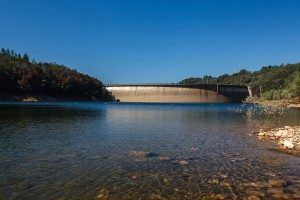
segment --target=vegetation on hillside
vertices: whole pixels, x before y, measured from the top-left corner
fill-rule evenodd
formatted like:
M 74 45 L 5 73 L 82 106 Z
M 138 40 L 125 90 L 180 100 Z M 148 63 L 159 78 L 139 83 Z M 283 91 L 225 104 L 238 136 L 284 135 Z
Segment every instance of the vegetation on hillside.
M 53 97 L 63 97 L 87 100 L 112 100 L 112 97 L 99 80 L 71 69 L 65 66 L 52 63 L 30 61 L 29 57 L 26 53 L 23 55 L 18 54 L 11 50 L 2 48 L 0 55 L 0 93 L 3 97 L 7 94 L 18 95 L 41 95 Z
M 238 73 L 230 74 L 232 75 L 226 74 L 218 77 L 206 76 L 199 78 L 193 78 L 193 77 L 182 80 L 179 84 L 197 84 L 202 83 L 225 84 L 233 84 L 248 85 L 252 88 L 253 95 L 258 96 L 265 100 L 280 99 L 285 99 L 292 98 L 300 96 L 300 62 L 295 64 L 284 64 L 277 66 L 269 66 L 263 67 L 258 71 L 251 72 L 244 69 L 240 70 Z

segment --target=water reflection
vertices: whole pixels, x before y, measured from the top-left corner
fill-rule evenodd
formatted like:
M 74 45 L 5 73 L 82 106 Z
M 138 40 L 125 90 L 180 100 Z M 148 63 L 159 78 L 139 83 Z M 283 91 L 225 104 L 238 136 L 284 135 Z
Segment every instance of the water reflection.
M 7 199 L 29 199 L 36 198 L 43 199 L 88 198 L 103 197 L 107 195 L 112 199 L 163 199 L 189 199 L 213 197 L 238 198 L 248 197 L 253 190 L 260 193 L 265 198 L 272 196 L 267 187 L 258 187 L 254 188 L 249 183 L 260 182 L 263 186 L 269 179 L 290 180 L 295 182 L 294 186 L 289 186 L 284 193 L 290 198 L 294 198 L 294 187 L 299 179 L 299 158 L 269 150 L 273 143 L 265 142 L 258 142 L 256 138 L 248 135 L 261 120 L 270 121 L 274 119 L 262 119 L 244 112 L 235 112 L 233 108 L 240 108 L 240 105 L 231 104 L 205 105 L 152 105 L 77 103 L 57 103 L 49 104 L 0 105 L 0 158 L 0 198 Z M 296 124 L 295 117 L 299 119 L 299 110 L 294 110 L 276 123 L 284 123 Z

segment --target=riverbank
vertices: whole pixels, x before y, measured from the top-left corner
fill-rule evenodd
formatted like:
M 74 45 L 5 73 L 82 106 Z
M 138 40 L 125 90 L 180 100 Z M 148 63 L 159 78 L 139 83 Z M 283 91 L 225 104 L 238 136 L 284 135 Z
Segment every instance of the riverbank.
M 56 96 L 38 95 L 33 95 L 21 94 L 13 95 L 9 94 L 3 95 L 0 94 L 0 101 L 22 102 L 60 102 L 79 101 L 92 101 L 90 102 L 97 101 L 107 101 L 104 99 L 91 96 L 84 96 L 80 97 L 76 96 L 77 97 L 71 96 Z
M 265 130 L 261 129 L 260 131 L 254 131 L 253 133 L 257 135 L 260 139 L 264 140 L 265 139 L 276 141 L 278 145 L 278 149 L 287 153 L 300 156 L 300 126 L 295 126 L 293 127 L 289 126 L 285 126 L 285 127 L 274 129 L 269 130 Z
M 268 140 L 275 141 L 278 145 L 278 150 L 282 152 L 300 156 L 300 126 L 294 126 L 274 127 L 270 128 L 270 125 L 264 124 L 259 127 L 261 127 L 259 131 L 253 131 L 253 133 L 257 135 L 259 139 L 264 140 Z M 246 103 L 253 103 L 259 106 L 264 114 L 270 117 L 274 116 L 278 116 L 278 117 L 283 115 L 287 109 L 293 108 L 300 109 L 300 96 L 292 99 L 270 100 L 264 100 L 257 98 L 251 98 L 247 99 Z

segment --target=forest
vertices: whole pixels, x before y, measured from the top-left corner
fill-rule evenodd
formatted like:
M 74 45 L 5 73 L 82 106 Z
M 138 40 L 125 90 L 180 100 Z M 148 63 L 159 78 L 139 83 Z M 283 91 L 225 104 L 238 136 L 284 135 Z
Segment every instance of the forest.
M 91 100 L 110 101 L 114 100 L 113 96 L 106 90 L 102 82 L 97 79 L 76 71 L 65 66 L 54 63 L 38 62 L 30 59 L 27 53 L 23 55 L 16 53 L 12 50 L 2 48 L 0 52 L 0 98 L 6 95 L 28 95 L 39 96 L 62 97 L 72 99 Z M 300 63 L 294 64 L 285 64 L 270 66 L 264 66 L 259 70 L 253 72 L 243 69 L 236 73 L 230 74 L 225 74 L 218 77 L 206 76 L 195 78 L 193 77 L 185 79 L 179 82 L 181 84 L 230 84 L 247 85 L 251 87 L 253 95 L 267 100 L 278 99 L 288 99 L 300 96 Z
M 90 100 L 108 101 L 113 100 L 112 95 L 107 91 L 101 81 L 87 75 L 80 73 L 65 66 L 53 63 L 41 62 L 37 62 L 30 59 L 27 53 L 23 55 L 16 53 L 12 50 L 2 48 L 0 54 L 0 96 L 13 95 L 17 96 L 20 95 L 47 96 L 71 99 Z
M 225 74 L 218 77 L 206 76 L 195 78 L 193 77 L 185 79 L 179 82 L 181 84 L 201 84 L 205 83 L 214 84 L 231 84 L 246 85 L 251 87 L 252 92 L 254 96 L 257 96 L 263 99 L 268 100 L 288 99 L 300 96 L 300 62 L 295 64 L 285 64 L 270 66 L 263 66 L 260 70 L 252 72 L 247 70 L 243 69 L 236 73 L 230 74 Z

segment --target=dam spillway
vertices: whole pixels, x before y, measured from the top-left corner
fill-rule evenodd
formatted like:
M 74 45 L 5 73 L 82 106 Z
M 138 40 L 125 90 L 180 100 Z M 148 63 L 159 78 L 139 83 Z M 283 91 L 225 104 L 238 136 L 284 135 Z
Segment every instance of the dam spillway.
M 111 92 L 115 99 L 121 102 L 142 102 L 165 103 L 211 103 L 234 102 L 241 102 L 246 99 L 247 96 L 249 96 L 249 91 L 247 86 L 233 85 L 204 84 L 110 84 L 106 85 L 106 89 Z

